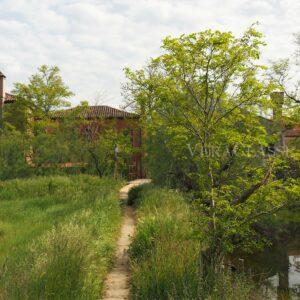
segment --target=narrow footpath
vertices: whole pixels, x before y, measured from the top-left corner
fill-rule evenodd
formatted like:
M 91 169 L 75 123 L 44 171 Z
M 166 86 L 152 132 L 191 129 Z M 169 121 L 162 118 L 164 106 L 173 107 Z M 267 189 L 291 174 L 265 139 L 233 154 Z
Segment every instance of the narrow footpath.
M 105 291 L 103 299 L 105 300 L 120 299 L 129 299 L 130 295 L 130 267 L 129 262 L 128 249 L 130 244 L 131 238 L 134 234 L 135 228 L 135 224 L 134 211 L 133 207 L 126 204 L 123 210 L 123 219 L 121 231 L 120 236 L 117 243 L 117 248 L 115 260 L 114 265 L 112 269 L 108 275 L 105 284 Z M 139 179 L 130 182 L 120 190 L 119 197 L 121 201 L 127 202 L 129 192 L 132 188 L 145 184 L 152 182 L 148 179 Z

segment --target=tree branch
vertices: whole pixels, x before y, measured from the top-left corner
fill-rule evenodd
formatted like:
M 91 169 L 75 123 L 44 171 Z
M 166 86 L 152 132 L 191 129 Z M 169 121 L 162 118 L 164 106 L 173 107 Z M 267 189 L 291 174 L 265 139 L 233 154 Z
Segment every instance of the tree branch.
M 266 211 L 262 211 L 253 215 L 251 215 L 240 224 L 241 226 L 252 220 L 254 220 L 258 218 L 266 215 L 266 216 L 277 212 L 286 206 L 287 206 L 287 202 L 282 203 L 282 204 L 272 208 L 272 209 Z
M 248 198 L 252 195 L 261 187 L 267 184 L 268 181 L 272 174 L 273 167 L 272 164 L 261 181 L 253 185 L 247 190 L 238 198 L 236 198 L 233 202 L 234 205 L 242 204 L 242 203 L 246 202 Z

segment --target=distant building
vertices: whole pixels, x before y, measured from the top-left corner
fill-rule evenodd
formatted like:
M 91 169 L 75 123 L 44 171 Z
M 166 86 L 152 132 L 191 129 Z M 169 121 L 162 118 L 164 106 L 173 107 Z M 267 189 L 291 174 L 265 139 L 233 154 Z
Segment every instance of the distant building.
M 270 134 L 276 132 L 280 133 L 280 140 L 277 146 L 283 147 L 287 147 L 290 141 L 300 137 L 300 125 L 295 126 L 289 125 L 290 121 L 289 118 L 285 117 L 283 114 L 284 92 L 274 92 L 270 95 L 274 105 L 272 118 L 268 119 L 264 118 L 265 119 L 264 124 L 266 126 L 267 130 Z
M 80 108 L 78 115 L 78 117 L 88 121 L 81 130 L 87 132 L 92 137 L 96 137 L 99 132 L 101 133 L 102 126 L 111 125 L 119 132 L 125 132 L 129 135 L 132 147 L 137 149 L 128 163 L 128 175 L 129 179 L 145 178 L 145 172 L 142 163 L 142 154 L 141 150 L 142 144 L 142 131 L 140 125 L 140 119 L 139 115 L 121 110 L 108 106 L 88 106 Z M 61 119 L 78 108 L 72 108 L 64 110 L 57 111 L 52 114 L 52 119 L 57 120 Z
M 0 70 L 0 105 L 2 108 L 4 104 L 13 103 L 13 95 L 10 94 L 6 92 L 5 85 L 5 81 L 6 77 Z
M 142 142 L 142 129 L 141 131 L 139 116 L 136 114 L 128 112 L 107 106 L 88 106 L 81 109 L 80 112 L 80 117 L 88 121 L 88 125 L 85 125 L 84 130 L 91 131 L 96 134 L 96 133 L 101 132 L 101 123 L 111 123 L 115 127 L 117 131 L 126 131 L 130 136 L 132 146 L 137 149 L 128 163 L 128 175 L 129 179 L 145 178 L 145 172 L 142 163 L 142 154 L 141 150 Z M 3 115 L 3 110 L 5 110 L 5 106 L 15 101 L 13 96 L 5 91 L 5 82 L 6 76 L 0 71 L 0 119 Z M 69 109 L 53 112 L 52 119 L 59 120 L 76 108 Z M 68 163 L 65 165 L 73 165 Z

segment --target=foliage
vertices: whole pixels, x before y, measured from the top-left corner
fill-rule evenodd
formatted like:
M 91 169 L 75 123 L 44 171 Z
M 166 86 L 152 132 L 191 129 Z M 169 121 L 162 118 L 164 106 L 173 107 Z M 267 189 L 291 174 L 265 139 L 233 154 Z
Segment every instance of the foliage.
M 38 68 L 38 72 L 30 77 L 28 84 L 16 83 L 13 93 L 17 103 L 26 109 L 29 118 L 42 118 L 49 115 L 52 110 L 62 107 L 70 106 L 70 103 L 66 99 L 74 95 L 64 83 L 59 73 L 60 71 L 57 66 L 51 66 L 43 65 Z
M 52 171 L 55 172 L 62 171 L 66 165 L 74 166 L 78 166 L 81 170 L 91 174 L 96 174 L 101 177 L 104 176 L 126 177 L 127 173 L 126 162 L 130 157 L 132 150 L 130 139 L 125 131 L 118 131 L 113 120 L 107 120 L 99 119 L 95 121 L 85 120 L 82 116 L 81 112 L 84 107 L 80 106 L 67 112 L 64 117 L 54 121 L 46 122 L 36 122 L 34 136 L 32 140 L 32 161 L 42 174 Z
M 176 38 L 167 37 L 163 42 L 162 48 L 165 53 L 151 60 L 146 68 L 136 71 L 126 69 L 127 83 L 123 86 L 128 103 L 141 113 L 148 139 L 146 149 L 150 176 L 159 183 L 177 186 L 192 193 L 194 204 L 199 213 L 199 234 L 207 238 L 208 244 L 215 255 L 242 247 L 249 250 L 261 245 L 252 228 L 252 224 L 258 221 L 261 215 L 273 213 L 285 204 L 287 193 L 285 186 L 292 186 L 294 182 L 275 177 L 284 164 L 285 158 L 279 155 L 268 156 L 264 149 L 270 142 L 274 143 L 278 135 L 269 136 L 260 116 L 262 112 L 267 113 L 272 105 L 269 96 L 275 85 L 267 79 L 265 67 L 259 64 L 260 48 L 263 44 L 262 36 L 254 27 L 250 27 L 241 38 L 235 38 L 232 33 L 209 30 Z
M 29 145 L 28 141 L 25 136 L 20 133 L 16 131 L 2 130 L 0 134 L 0 180 L 10 179 L 17 177 L 24 177 L 28 176 L 32 173 L 32 169 L 26 161 L 26 155 L 29 150 Z
M 117 193 L 120 183 L 109 178 L 100 179 L 96 177 L 83 175 L 68 177 L 44 177 L 22 180 L 13 180 L 0 183 L 0 230 L 1 234 L 0 257 L 1 274 L 0 279 L 0 299 L 53 299 L 53 295 L 58 299 L 98 299 L 103 289 L 103 281 L 113 258 L 116 240 L 119 230 L 121 219 L 120 207 L 117 198 Z
M 82 125 L 85 131 L 81 143 L 81 148 L 84 153 L 84 160 L 92 172 L 94 172 L 100 176 L 109 175 L 116 177 L 127 177 L 127 163 L 130 159 L 133 149 L 130 138 L 129 131 L 124 130 L 118 131 L 114 120 L 108 121 L 102 120 L 98 120 L 97 124 L 85 122 Z
M 192 216 L 189 206 L 178 192 L 164 189 L 160 189 L 149 186 L 139 189 L 135 203 L 139 206 L 137 212 L 138 222 L 136 234 L 130 249 L 133 277 L 132 283 L 133 299 L 247 299 L 251 299 L 253 292 L 250 285 L 242 278 L 221 270 L 208 276 L 203 277 L 203 266 L 198 256 L 202 246 L 193 234 L 193 227 L 190 222 Z
M 93 124 L 81 119 L 71 117 L 62 119 L 58 122 L 50 120 L 36 121 L 30 134 L 23 133 L 13 130 L 7 130 L 2 134 L 0 147 L 3 154 L 1 160 L 2 166 L 0 178 L 4 179 L 9 178 L 15 178 L 21 176 L 24 170 L 24 176 L 31 173 L 39 175 L 60 174 L 65 174 L 72 168 L 77 169 L 79 173 L 84 172 L 91 174 L 96 174 L 101 177 L 111 175 L 117 177 L 127 177 L 127 162 L 130 158 L 133 151 L 130 140 L 130 136 L 124 131 L 117 131 L 114 123 L 107 124 L 101 120 L 98 120 Z M 92 136 L 90 136 L 90 130 L 96 125 L 97 126 Z
M 283 58 L 276 60 L 272 62 L 270 70 L 269 75 L 271 79 L 277 87 L 278 90 L 283 92 L 285 97 L 284 98 L 283 108 L 285 116 L 289 117 L 285 121 L 293 125 L 299 125 L 300 119 L 300 81 L 298 76 L 299 72 L 300 60 L 300 42 L 299 33 L 295 35 L 296 37 L 296 49 L 294 53 L 288 58 Z
M 126 163 L 130 158 L 132 151 L 129 133 L 122 131 L 118 131 L 114 120 L 105 120 L 99 119 L 95 121 L 85 119 L 83 111 L 87 106 L 86 102 L 75 108 L 65 111 L 56 109 L 69 104 L 63 99 L 69 98 L 72 94 L 62 81 L 57 67 L 40 66 L 38 73 L 30 77 L 29 85 L 16 83 L 14 93 L 16 102 L 10 105 L 5 112 L 5 127 L 7 132 L 23 133 L 23 138 L 27 143 L 27 150 L 19 153 L 20 157 L 28 164 L 27 169 L 38 175 L 61 174 L 72 172 L 78 173 L 85 172 L 101 176 L 110 175 L 117 177 L 127 177 L 127 167 Z M 19 169 L 20 160 L 15 160 L 13 170 Z M 9 178 L 18 177 L 18 173 L 11 173 Z M 5 165 L 4 171 L 8 174 L 11 170 Z

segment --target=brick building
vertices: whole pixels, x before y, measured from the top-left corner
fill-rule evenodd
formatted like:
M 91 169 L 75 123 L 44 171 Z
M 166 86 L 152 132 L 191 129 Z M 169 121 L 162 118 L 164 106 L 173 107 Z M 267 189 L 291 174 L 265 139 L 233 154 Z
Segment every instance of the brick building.
M 128 112 L 107 106 L 88 106 L 80 110 L 80 117 L 86 120 L 89 125 L 85 128 L 88 130 L 101 131 L 101 124 L 111 124 L 115 127 L 117 131 L 126 131 L 130 136 L 131 144 L 136 150 L 128 163 L 128 175 L 129 179 L 145 178 L 145 173 L 142 164 L 142 154 L 141 150 L 142 142 L 142 132 L 139 123 L 139 116 L 136 114 Z M 5 83 L 6 76 L 0 71 L 0 119 L 3 119 L 3 113 L 6 105 L 14 104 L 14 96 L 6 92 Z M 74 107 L 70 109 L 58 111 L 53 113 L 53 119 L 59 120 L 59 119 L 64 117 L 68 113 L 75 109 Z
M 100 132 L 101 134 L 101 129 L 107 125 L 112 126 L 119 132 L 125 132 L 129 134 L 132 147 L 137 149 L 132 156 L 130 161 L 128 163 L 128 175 L 129 179 L 145 178 L 145 172 L 142 163 L 142 154 L 141 150 L 142 144 L 142 131 L 140 126 L 139 115 L 121 110 L 112 107 L 100 105 L 102 106 L 88 106 L 80 108 L 77 116 L 85 120 L 86 121 L 83 128 L 80 129 L 83 131 L 88 131 L 90 135 L 95 137 Z M 58 120 L 65 117 L 68 114 L 77 109 L 77 108 L 63 110 L 54 112 L 52 116 L 52 120 Z
M 5 85 L 5 81 L 6 77 L 0 70 L 0 104 L 1 108 L 2 108 L 4 104 L 12 103 L 13 101 L 13 96 L 10 94 L 6 92 Z

